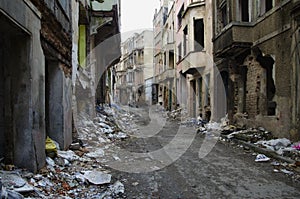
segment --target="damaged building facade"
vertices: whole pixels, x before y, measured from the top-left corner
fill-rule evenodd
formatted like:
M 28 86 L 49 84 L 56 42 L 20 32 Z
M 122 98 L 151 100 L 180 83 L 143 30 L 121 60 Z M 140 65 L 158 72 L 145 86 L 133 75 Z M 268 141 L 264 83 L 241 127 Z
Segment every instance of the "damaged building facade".
M 217 96 L 213 95 L 216 92 L 215 85 L 221 82 L 216 82 L 217 73 L 214 69 L 213 61 L 212 27 L 213 23 L 212 18 L 212 1 L 194 0 L 181 0 L 176 1 L 163 1 L 160 10 L 155 13 L 153 22 L 154 28 L 154 39 L 155 43 L 154 56 L 154 71 L 153 102 L 162 104 L 166 110 L 174 110 L 179 106 L 187 110 L 189 116 L 196 117 L 201 114 L 207 120 L 216 120 L 225 115 L 225 111 L 216 111 L 222 109 L 222 107 L 215 108 L 217 101 Z
M 44 166 L 46 157 L 45 148 L 45 141 L 47 136 L 57 142 L 62 150 L 67 149 L 72 142 L 73 119 L 72 112 L 76 113 L 86 109 L 91 116 L 95 111 L 96 82 L 100 77 L 99 68 L 104 68 L 112 64 L 113 60 L 118 59 L 120 54 L 118 50 L 120 40 L 118 36 L 110 43 L 114 56 L 106 49 L 92 50 L 103 40 L 119 32 L 119 22 L 120 10 L 119 1 L 97 1 L 82 0 L 78 1 L 64 0 L 12 0 L 0 2 L 0 39 L 1 47 L 0 51 L 1 63 L 0 104 L 1 108 L 0 131 L 0 158 L 5 164 L 9 164 L 35 172 Z M 94 88 L 87 91 L 83 89 L 78 91 L 84 91 L 84 99 L 76 98 L 76 89 L 78 84 L 84 84 L 85 88 Z M 95 67 L 88 67 L 93 63 Z M 74 105 L 77 99 L 80 102 Z M 103 87 L 100 92 L 104 91 Z
M 208 121 L 220 119 L 221 115 L 217 111 L 214 104 L 216 101 L 214 93 L 216 85 L 215 84 L 215 72 L 213 67 L 212 44 L 211 40 L 212 38 L 212 1 L 206 0 L 207 1 L 199 0 L 197 1 L 184 0 L 180 1 L 177 1 L 175 10 L 176 50 L 177 87 L 177 97 L 179 100 L 179 104 L 187 109 L 190 116 L 195 117 L 201 114 L 204 119 Z M 221 92 L 219 96 L 221 99 Z
M 121 53 L 120 52 L 120 0 L 106 1 L 95 1 L 83 4 L 87 1 L 80 2 L 81 4 L 79 11 L 79 17 L 77 35 L 78 47 L 78 55 L 74 54 L 74 61 L 78 60 L 78 70 L 77 74 L 74 78 L 76 86 L 76 91 L 74 91 L 77 105 L 76 108 L 77 115 L 83 114 L 91 118 L 95 117 L 95 104 L 105 104 L 105 95 L 110 87 L 108 77 L 110 77 L 109 72 L 109 68 L 111 67 L 119 61 Z M 72 52 L 77 52 L 76 49 Z
M 215 61 L 222 77 L 227 95 L 227 111 L 231 121 L 241 126 L 256 127 L 261 126 L 274 133 L 274 135 L 281 137 L 286 137 L 294 140 L 299 138 L 299 85 L 298 81 L 299 71 L 299 52 L 297 48 L 299 41 L 297 9 L 298 1 L 283 0 L 285 1 L 273 0 L 252 1 L 250 0 L 215 0 L 213 12 L 214 24 L 214 36 L 213 40 Z
M 137 106 L 141 106 L 149 104 L 149 94 L 147 98 L 146 91 L 146 87 L 148 81 L 152 79 L 153 71 L 153 32 L 150 30 L 145 30 L 140 33 L 135 33 L 124 41 L 121 45 L 121 49 L 122 54 L 121 59 L 119 63 L 115 65 L 112 74 L 112 79 L 115 78 L 115 81 L 113 85 L 113 97 L 116 103 L 120 103 L 124 105 Z
M 0 1 L 1 40 L 1 110 L 0 157 L 4 157 L 4 164 L 11 164 L 28 169 L 32 171 L 36 171 L 45 165 L 45 139 L 47 135 L 54 138 L 59 144 L 61 148 L 66 148 L 72 141 L 71 76 L 72 67 L 71 62 L 72 39 L 71 30 L 71 15 L 70 2 L 66 1 L 43 1 L 27 0 L 21 1 L 14 0 L 10 1 Z
M 154 31 L 154 71 L 153 82 L 152 87 L 153 91 L 152 96 L 153 94 L 152 100 L 154 104 L 158 103 L 163 106 L 167 110 L 174 110 L 176 106 L 176 94 L 175 63 L 175 43 L 174 20 L 174 11 L 175 1 L 162 1 L 160 9 L 157 11 L 155 13 L 153 21 Z

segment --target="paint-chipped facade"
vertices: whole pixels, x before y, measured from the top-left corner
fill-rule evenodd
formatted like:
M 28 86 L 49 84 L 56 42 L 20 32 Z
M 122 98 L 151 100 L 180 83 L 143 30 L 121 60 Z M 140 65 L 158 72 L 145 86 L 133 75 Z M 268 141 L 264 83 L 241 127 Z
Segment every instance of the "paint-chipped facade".
M 120 103 L 124 105 L 137 106 L 141 106 L 149 104 L 149 89 L 147 89 L 147 96 L 146 93 L 146 87 L 149 87 L 149 79 L 151 79 L 153 74 L 153 32 L 149 30 L 145 30 L 140 33 L 135 33 L 128 38 L 123 42 L 121 46 L 122 52 L 121 60 L 114 68 L 112 78 L 115 78 L 113 94 L 115 102 Z
M 154 102 L 161 104 L 166 110 L 174 110 L 176 106 L 176 94 L 175 87 L 176 83 L 175 66 L 175 44 L 174 17 L 175 1 L 163 1 L 159 11 L 155 13 L 154 18 L 154 42 L 156 46 L 154 50 L 155 56 L 154 58 L 155 64 L 154 66 L 155 70 L 153 86 Z
M 68 0 L 11 0 L 0 2 L 0 57 L 1 61 L 0 76 L 0 107 L 1 111 L 0 122 L 0 159 L 6 164 L 11 164 L 35 172 L 45 165 L 45 141 L 47 136 L 56 141 L 62 150 L 67 149 L 72 142 L 72 132 L 77 121 L 72 116 L 82 112 L 86 113 L 90 116 L 95 116 L 96 88 L 102 73 L 106 73 L 106 67 L 113 65 L 120 55 L 119 49 L 120 37 L 116 37 L 109 43 L 109 47 L 94 48 L 103 41 L 119 32 L 120 1 L 103 1 L 99 2 L 87 0 L 74 1 Z M 99 97 L 105 90 L 100 86 Z
M 213 59 L 212 50 L 213 46 L 211 41 L 212 37 L 212 1 L 208 0 L 205 1 L 201 0 L 196 1 L 184 0 L 176 2 L 175 13 L 175 28 L 176 34 L 175 38 L 176 42 L 176 54 L 177 86 L 177 92 L 178 104 L 182 107 L 186 108 L 191 117 L 196 117 L 201 114 L 204 119 L 208 120 L 217 120 L 225 114 L 220 114 L 220 111 L 215 109 L 216 98 L 215 93 L 217 85 L 216 81 L 216 75 L 213 66 Z M 223 96 L 219 96 L 220 99 Z
M 71 7 L 69 1 L 27 0 L 22 0 L 0 1 L 0 16 L 1 24 L 0 37 L 1 47 L 0 51 L 1 61 L 1 86 L 0 90 L 1 96 L 0 102 L 1 108 L 0 157 L 4 157 L 4 164 L 11 164 L 28 169 L 32 171 L 36 171 L 44 166 L 45 162 L 45 140 L 46 136 L 50 136 L 58 142 L 61 148 L 66 148 L 72 141 L 71 76 L 72 69 L 71 58 L 72 43 L 71 26 Z
M 299 65 L 297 58 L 299 52 L 294 50 L 299 42 L 298 36 L 294 33 L 297 28 L 297 14 L 296 1 L 284 0 L 285 1 L 273 0 L 252 1 L 248 0 L 239 1 L 233 0 L 215 0 L 213 12 L 214 24 L 214 36 L 213 40 L 215 61 L 223 79 L 226 88 L 228 103 L 227 109 L 232 122 L 241 122 L 250 127 L 261 126 L 273 132 L 276 136 L 294 139 L 299 135 L 299 120 L 298 95 L 299 91 L 298 78 L 299 72 L 297 73 Z

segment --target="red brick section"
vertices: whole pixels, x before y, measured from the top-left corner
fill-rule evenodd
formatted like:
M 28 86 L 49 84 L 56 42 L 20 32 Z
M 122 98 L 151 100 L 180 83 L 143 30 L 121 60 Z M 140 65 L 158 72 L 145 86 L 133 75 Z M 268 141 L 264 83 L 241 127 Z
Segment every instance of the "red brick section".
M 247 73 L 246 92 L 246 111 L 248 112 L 249 118 L 254 118 L 258 113 L 259 115 L 259 98 L 262 80 L 263 69 L 253 56 L 248 56 L 245 61 L 246 61 L 248 70 Z

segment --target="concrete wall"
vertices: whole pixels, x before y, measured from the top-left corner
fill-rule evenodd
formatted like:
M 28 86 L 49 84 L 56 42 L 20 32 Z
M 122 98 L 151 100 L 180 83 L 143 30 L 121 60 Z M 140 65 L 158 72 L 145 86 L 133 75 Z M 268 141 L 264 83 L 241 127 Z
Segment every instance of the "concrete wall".
M 0 1 L 1 21 L 6 21 L 6 26 L 1 26 L 1 43 L 4 42 L 1 49 L 6 49 L 1 53 L 1 68 L 4 72 L 5 78 L 4 82 L 5 88 L 1 89 L 4 93 L 5 115 L 6 124 L 4 132 L 1 130 L 1 146 L 4 139 L 4 145 L 7 149 L 1 153 L 6 155 L 6 161 L 20 167 L 26 168 L 32 171 L 36 171 L 44 166 L 45 162 L 45 124 L 44 120 L 45 116 L 44 81 L 44 56 L 41 48 L 40 37 L 40 30 L 41 26 L 39 13 L 29 1 L 12 0 L 10 1 Z M 9 29 L 14 31 L 7 34 Z
M 48 73 L 47 81 L 48 87 L 48 97 L 47 103 L 49 103 L 48 107 L 49 106 L 47 115 L 48 119 L 47 130 L 47 135 L 52 139 L 59 143 L 61 149 L 67 149 L 70 144 L 71 144 L 72 140 L 72 108 L 71 101 L 72 97 L 71 80 L 70 78 L 65 78 L 64 73 L 60 68 L 58 62 L 49 62 L 47 67 Z

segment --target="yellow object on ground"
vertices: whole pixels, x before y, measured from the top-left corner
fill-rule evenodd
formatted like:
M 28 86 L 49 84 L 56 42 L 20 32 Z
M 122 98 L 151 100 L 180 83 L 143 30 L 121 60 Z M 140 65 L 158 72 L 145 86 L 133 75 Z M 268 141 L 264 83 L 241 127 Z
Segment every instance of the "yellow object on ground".
M 46 152 L 47 156 L 52 157 L 58 156 L 57 155 L 57 148 L 53 140 L 48 136 L 47 136 L 45 144 L 46 144 L 45 149 L 46 147 Z

